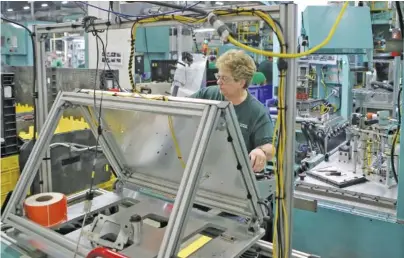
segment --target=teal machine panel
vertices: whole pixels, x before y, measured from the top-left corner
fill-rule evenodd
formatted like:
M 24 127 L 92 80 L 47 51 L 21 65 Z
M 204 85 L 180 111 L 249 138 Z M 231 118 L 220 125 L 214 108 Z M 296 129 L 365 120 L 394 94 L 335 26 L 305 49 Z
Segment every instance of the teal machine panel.
M 27 52 L 28 34 L 25 29 L 11 24 L 5 23 L 1 23 L 1 61 L 2 65 L 19 66 L 27 65 Z
M 371 23 L 370 10 L 368 7 L 356 7 L 348 6 L 340 23 L 336 30 L 334 35 L 328 44 L 318 51 L 317 53 L 328 54 L 367 54 L 367 50 L 373 49 L 373 43 Z M 309 49 L 321 43 L 328 35 L 342 7 L 330 6 L 308 6 L 303 13 L 303 21 L 302 25 L 304 34 L 309 37 L 308 38 Z
M 294 222 L 293 229 L 293 248 L 301 251 L 315 254 L 325 258 L 400 258 L 404 257 L 404 224 L 398 224 L 391 220 L 382 219 L 377 217 L 364 216 L 353 214 L 347 209 L 343 211 L 330 207 L 324 206 L 319 204 L 319 206 L 316 213 L 295 209 L 293 217 Z
M 144 53 L 144 65 L 145 73 L 150 73 L 150 60 L 164 60 L 169 58 L 169 53 L 170 49 L 169 42 L 169 36 L 170 26 L 160 26 L 158 27 L 147 27 L 137 28 L 136 32 L 136 36 L 135 49 L 136 53 Z
M 12 66 L 33 66 L 33 52 L 32 45 L 30 37 L 28 33 L 24 28 L 14 25 L 7 23 L 1 23 L 1 60 L 2 64 Z M 31 30 L 33 30 L 33 25 L 38 24 L 51 24 L 54 22 L 36 21 L 22 23 L 26 26 Z

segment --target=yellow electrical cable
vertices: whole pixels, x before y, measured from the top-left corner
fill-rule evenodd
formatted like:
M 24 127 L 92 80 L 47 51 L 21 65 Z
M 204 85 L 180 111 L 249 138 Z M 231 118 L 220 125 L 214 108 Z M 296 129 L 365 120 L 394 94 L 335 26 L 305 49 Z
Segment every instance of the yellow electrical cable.
M 228 37 L 229 42 L 236 46 L 237 46 L 251 52 L 262 55 L 266 56 L 284 58 L 298 58 L 306 56 L 314 53 L 323 47 L 328 44 L 335 32 L 342 18 L 345 11 L 348 6 L 349 2 L 345 2 L 339 14 L 328 35 L 325 40 L 318 45 L 307 51 L 300 53 L 291 53 L 287 54 L 277 53 L 267 51 L 254 48 L 241 43 L 237 41 L 231 36 Z

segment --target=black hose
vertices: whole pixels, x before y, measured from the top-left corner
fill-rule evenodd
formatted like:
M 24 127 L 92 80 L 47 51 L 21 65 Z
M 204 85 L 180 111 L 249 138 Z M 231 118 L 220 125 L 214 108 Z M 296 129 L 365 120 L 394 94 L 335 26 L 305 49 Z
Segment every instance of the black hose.
M 392 169 L 393 175 L 396 182 L 398 185 L 398 177 L 396 169 L 394 160 L 395 152 L 395 146 L 397 142 L 398 134 L 400 132 L 401 124 L 401 103 L 400 105 L 401 100 L 402 88 L 401 86 L 400 88 L 397 99 L 398 111 L 398 124 L 397 131 L 394 137 L 392 145 L 390 154 L 390 158 Z
M 191 11 L 202 15 L 206 15 L 209 13 L 205 11 L 198 8 L 192 7 L 183 6 L 166 2 L 162 2 L 158 1 L 154 2 L 155 1 L 143 1 L 143 3 L 147 3 L 151 4 L 156 5 L 167 7 L 179 10 L 184 10 Z
M 397 12 L 399 20 L 399 24 L 401 33 L 401 37 L 403 32 L 404 26 L 403 15 L 401 10 L 400 1 L 395 1 Z
M 6 22 L 14 24 L 23 28 L 27 31 L 31 39 L 33 55 L 33 76 L 32 87 L 33 107 L 33 116 L 34 120 L 33 131 L 33 140 L 35 143 L 36 137 L 37 126 L 36 103 L 37 94 L 36 91 L 36 82 L 37 78 L 36 69 L 37 65 L 36 64 L 36 54 L 35 41 L 34 37 L 35 35 L 30 29 L 23 25 L 15 21 L 2 17 L 1 18 L 2 20 Z M 44 108 L 48 108 L 47 106 Z
M 307 129 L 309 125 L 305 123 L 302 123 L 301 129 L 302 133 L 305 138 L 307 143 L 309 146 L 312 152 L 314 149 L 314 145 L 310 136 L 308 132 L 308 129 Z
M 377 81 L 371 81 L 370 83 L 373 88 L 379 88 L 384 89 L 390 92 L 393 92 L 394 90 L 392 86 L 388 83 L 381 82 Z

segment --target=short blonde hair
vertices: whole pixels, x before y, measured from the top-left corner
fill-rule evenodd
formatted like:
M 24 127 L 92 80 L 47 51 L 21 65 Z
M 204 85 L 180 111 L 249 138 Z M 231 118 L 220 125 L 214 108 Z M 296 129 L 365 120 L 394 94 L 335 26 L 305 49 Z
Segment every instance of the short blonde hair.
M 219 70 L 222 69 L 229 70 L 233 78 L 237 81 L 244 80 L 246 81 L 246 85 L 244 85 L 244 88 L 247 88 L 251 82 L 253 76 L 256 71 L 256 66 L 253 58 L 241 50 L 229 50 L 222 55 L 217 59 L 216 66 Z

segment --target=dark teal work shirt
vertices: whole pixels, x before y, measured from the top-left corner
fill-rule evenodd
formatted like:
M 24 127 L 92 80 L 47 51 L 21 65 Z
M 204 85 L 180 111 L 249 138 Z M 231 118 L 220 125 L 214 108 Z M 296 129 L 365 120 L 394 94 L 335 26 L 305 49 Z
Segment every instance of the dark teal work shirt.
M 237 116 L 246 147 L 249 153 L 254 149 L 265 144 L 272 144 L 273 130 L 274 132 L 273 124 L 269 115 L 267 108 L 253 96 L 249 92 L 247 97 L 240 105 L 234 105 L 235 112 Z M 194 98 L 223 101 L 225 99 L 218 86 L 211 86 L 209 87 L 203 88 L 191 96 Z

